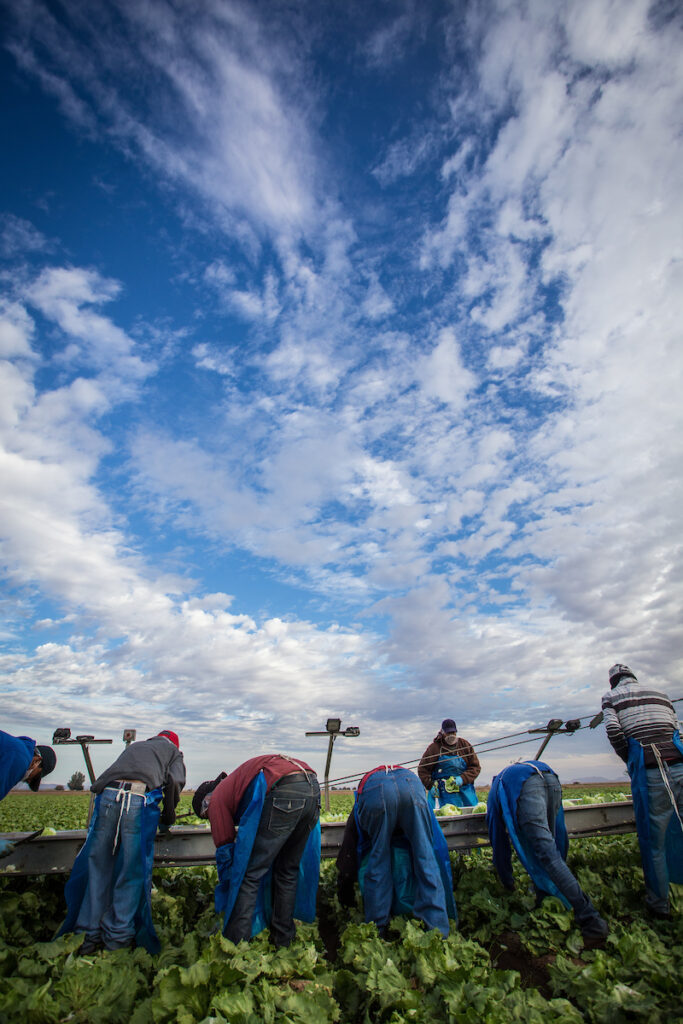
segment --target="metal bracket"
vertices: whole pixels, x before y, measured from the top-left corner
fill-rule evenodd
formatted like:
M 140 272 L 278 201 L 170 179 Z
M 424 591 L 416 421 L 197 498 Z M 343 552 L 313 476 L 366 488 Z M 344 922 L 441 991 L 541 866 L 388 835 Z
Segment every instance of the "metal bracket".
M 113 744 L 113 739 L 96 739 L 93 735 L 87 734 L 78 735 L 75 739 L 71 739 L 71 730 L 67 728 L 59 728 L 54 730 L 52 741 L 53 745 L 80 745 L 82 750 L 91 786 L 95 781 L 96 777 L 94 771 L 89 750 L 89 746 L 93 744 Z M 88 825 L 90 822 L 94 804 L 94 797 L 91 793 L 88 815 Z
M 329 777 L 334 741 L 339 735 L 347 737 L 357 737 L 360 733 L 359 727 L 353 726 L 341 731 L 341 719 L 337 718 L 328 718 L 326 724 L 326 729 L 323 731 L 309 731 L 305 732 L 305 736 L 329 736 L 328 748 L 324 779 L 324 796 L 325 810 L 329 812 L 330 808 Z

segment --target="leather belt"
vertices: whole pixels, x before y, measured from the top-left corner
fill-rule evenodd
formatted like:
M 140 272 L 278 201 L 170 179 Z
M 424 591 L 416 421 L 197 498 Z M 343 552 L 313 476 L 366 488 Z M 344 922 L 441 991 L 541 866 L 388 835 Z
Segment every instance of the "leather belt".
M 297 771 L 281 777 L 271 788 L 274 788 L 281 783 L 288 781 L 292 781 L 309 780 L 311 777 L 316 778 L 315 773 L 312 772 L 308 773 L 301 771 Z
M 126 791 L 138 795 L 145 795 L 147 791 L 147 787 L 144 782 L 137 780 L 118 780 L 109 784 L 106 788 Z

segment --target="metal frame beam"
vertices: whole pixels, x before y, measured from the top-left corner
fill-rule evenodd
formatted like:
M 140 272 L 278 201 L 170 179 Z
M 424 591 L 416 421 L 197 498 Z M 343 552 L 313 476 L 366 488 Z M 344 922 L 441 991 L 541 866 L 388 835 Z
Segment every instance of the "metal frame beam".
M 68 873 L 86 837 L 85 830 L 59 832 L 53 836 L 41 836 L 18 847 L 11 856 L 0 861 L 0 876 Z M 201 826 L 177 827 L 156 837 L 154 862 L 156 867 L 211 865 L 215 863 L 215 850 L 209 829 Z M 565 820 L 569 836 L 575 838 L 635 832 L 635 822 L 632 801 L 579 806 L 565 809 Z M 464 813 L 456 816 L 438 818 L 450 850 L 465 850 L 489 845 L 485 814 Z M 322 858 L 336 858 L 343 839 L 345 822 L 322 823 Z M 6 833 L 1 837 L 14 840 L 24 837 L 28 833 Z

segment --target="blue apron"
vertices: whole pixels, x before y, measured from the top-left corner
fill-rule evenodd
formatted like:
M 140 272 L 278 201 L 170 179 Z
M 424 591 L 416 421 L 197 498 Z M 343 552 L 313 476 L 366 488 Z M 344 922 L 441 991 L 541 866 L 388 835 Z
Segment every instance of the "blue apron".
M 644 763 L 644 750 L 640 743 L 633 738 L 629 738 L 627 767 L 631 780 L 631 787 L 643 872 L 647 886 L 662 899 L 668 899 L 668 887 L 666 892 L 661 892 L 659 881 L 654 866 L 649 820 L 649 805 L 646 769 Z M 676 813 L 671 818 L 665 836 L 665 854 L 670 881 L 679 884 L 683 884 L 683 835 Z M 683 755 L 683 743 L 677 729 L 673 734 L 672 739 L 675 746 Z
M 224 844 L 216 849 L 216 859 L 219 881 L 215 889 L 215 911 L 224 915 L 223 934 L 226 929 L 249 862 L 260 820 L 267 791 L 266 775 L 261 771 L 249 785 L 240 804 L 238 833 L 235 842 Z M 314 922 L 316 915 L 316 902 L 320 865 L 321 839 L 321 829 L 319 820 L 310 834 L 300 862 L 294 913 L 294 918 L 307 922 Z M 272 866 L 261 880 L 252 922 L 252 938 L 270 925 L 272 914 Z
M 135 917 L 136 934 L 135 939 L 137 945 L 142 946 L 152 955 L 158 953 L 161 947 L 152 921 L 151 902 L 152 875 L 154 855 L 154 841 L 159 821 L 162 790 L 158 788 L 145 794 L 139 836 L 139 859 L 134 883 L 139 887 L 139 902 Z M 99 812 L 101 793 L 95 799 L 93 814 L 85 843 L 75 860 L 70 877 L 65 887 L 65 898 L 67 905 L 67 917 L 58 932 L 58 936 L 72 931 L 76 925 L 88 882 L 88 856 Z M 114 858 L 112 877 L 114 885 L 120 866 L 122 845 L 119 845 Z
M 517 820 L 517 805 L 523 784 L 538 770 L 545 773 L 553 771 L 548 765 L 539 761 L 509 766 L 493 779 L 487 802 L 487 823 L 493 854 L 494 865 L 506 888 L 513 888 L 512 861 L 510 839 L 520 860 L 537 889 L 557 898 L 570 910 L 570 904 L 545 871 L 518 831 Z M 555 820 L 555 844 L 562 858 L 566 860 L 568 849 L 568 838 L 561 804 Z
M 458 792 L 449 792 L 447 780 L 460 776 L 467 770 L 467 762 L 461 755 L 447 755 L 442 753 L 432 773 L 432 780 L 436 783 L 440 806 L 449 803 L 459 807 L 466 806 L 476 806 L 478 800 L 474 786 L 470 783 L 462 784 Z M 437 797 L 431 789 L 428 795 L 430 806 L 434 808 Z
M 393 886 L 393 895 L 391 912 L 392 916 L 406 915 L 413 916 L 414 896 L 414 874 L 412 866 L 412 856 L 410 844 L 404 835 L 396 835 L 391 839 L 391 866 Z M 458 916 L 454 897 L 451 867 L 447 842 L 434 812 L 430 809 L 432 828 L 432 844 L 444 891 L 447 916 L 457 922 Z M 358 792 L 356 793 L 354 811 L 358 837 L 357 851 L 359 887 L 363 896 L 367 864 L 372 844 L 370 839 L 360 826 L 357 809 Z
M 15 737 L 0 730 L 0 799 L 4 798 L 7 794 L 18 782 L 22 781 L 30 765 L 34 755 L 36 743 L 33 739 L 24 736 Z

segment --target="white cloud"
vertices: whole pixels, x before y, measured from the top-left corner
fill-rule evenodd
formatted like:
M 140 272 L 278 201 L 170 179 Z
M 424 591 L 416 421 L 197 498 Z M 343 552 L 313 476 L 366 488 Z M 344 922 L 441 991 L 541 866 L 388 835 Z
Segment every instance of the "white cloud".
M 431 157 L 434 147 L 434 140 L 427 135 L 422 134 L 416 139 L 400 139 L 391 144 L 380 162 L 370 171 L 384 188 L 403 177 L 411 177 L 422 164 Z
M 207 610 L 185 604 L 173 606 L 156 600 L 135 629 L 118 607 L 106 624 L 126 629 L 127 640 L 113 650 L 82 637 L 79 646 L 45 643 L 30 657 L 6 657 L 0 671 L 6 692 L 6 725 L 18 715 L 46 739 L 57 721 L 78 731 L 119 738 L 122 727 L 137 727 L 140 739 L 164 727 L 177 729 L 187 758 L 190 780 L 195 784 L 216 770 L 216 756 L 229 769 L 253 754 L 254 749 L 269 749 L 274 731 L 287 739 L 287 751 L 308 757 L 322 769 L 322 750 L 317 757 L 303 736 L 304 729 L 320 727 L 329 713 L 330 685 L 334 681 L 334 709 L 347 717 L 362 704 L 371 708 L 373 691 L 367 642 L 355 635 L 337 630 L 322 631 L 307 623 L 288 623 L 275 619 L 261 625 L 218 608 Z M 149 592 L 130 594 L 129 612 L 142 611 L 144 599 L 156 596 Z M 96 750 L 96 769 L 101 771 L 114 755 Z M 27 715 L 26 695 L 41 697 Z M 227 735 L 231 736 L 230 749 L 218 753 Z
M 467 140 L 444 162 L 441 168 L 441 178 L 448 179 L 460 172 L 464 166 L 466 161 L 473 151 L 474 145 L 471 140 Z
M 115 142 L 142 155 L 160 175 L 193 188 L 226 216 L 246 217 L 266 231 L 298 234 L 311 228 L 316 203 L 315 162 L 299 80 L 305 74 L 277 38 L 277 31 L 262 22 L 251 10 L 236 5 L 212 6 L 201 11 L 183 12 L 156 1 L 144 6 L 92 4 L 87 11 L 67 10 L 64 22 L 58 23 L 45 4 L 35 3 L 32 15 L 16 9 L 12 50 L 23 67 L 37 76 L 47 90 L 57 95 L 67 116 L 92 133 L 96 116 Z M 164 105 L 144 107 L 125 85 L 141 74 L 164 94 Z
M 493 369 L 510 369 L 516 366 L 524 356 L 525 352 L 524 347 L 517 345 L 507 347 L 495 346 L 489 351 L 488 358 L 489 365 Z
M 420 270 L 429 271 L 435 263 L 442 268 L 447 268 L 451 263 L 454 255 L 459 246 L 463 243 L 467 232 L 467 217 L 468 207 L 465 198 L 461 195 L 453 193 L 448 202 L 448 212 L 442 224 L 437 228 L 432 228 L 425 231 L 419 258 Z
M 120 298 L 120 286 L 94 270 L 50 267 L 6 305 L 0 326 L 3 468 L 12 498 L 2 506 L 3 557 L 13 584 L 54 596 L 59 610 L 39 618 L 58 638 L 3 662 L 16 716 L 39 685 L 65 718 L 90 705 L 98 728 L 129 719 L 147 730 L 174 715 L 196 738 L 193 757 L 229 733 L 235 760 L 273 736 L 302 732 L 302 707 L 314 726 L 335 709 L 368 729 L 352 758 L 379 759 L 378 745 L 419 755 L 447 710 L 471 739 L 596 706 L 612 660 L 632 662 L 645 678 L 682 693 L 678 614 L 681 596 L 681 320 L 680 167 L 681 53 L 677 34 L 648 21 L 646 4 L 574 3 L 561 8 L 538 1 L 475 9 L 444 27 L 471 32 L 470 77 L 445 65 L 437 94 L 452 123 L 426 116 L 422 136 L 414 124 L 364 165 L 389 184 L 439 155 L 416 243 L 391 206 L 373 212 L 372 228 L 323 196 L 328 163 L 312 130 L 319 96 L 303 99 L 308 72 L 297 48 L 277 45 L 251 9 L 227 3 L 190 16 L 157 3 L 118 9 L 135 38 L 129 67 L 150 75 L 149 109 L 122 86 L 119 37 L 97 44 L 92 60 L 71 31 L 57 33 L 45 7 L 23 55 L 84 123 L 66 72 L 121 146 L 142 152 L 155 173 L 206 199 L 224 236 L 247 238 L 239 263 L 207 251 L 203 281 L 222 304 L 226 332 L 189 348 L 195 367 L 219 374 L 221 384 L 197 373 L 199 402 L 212 395 L 205 419 L 187 398 L 157 423 L 158 405 L 145 409 L 155 365 L 142 359 L 130 333 L 100 311 Z M 175 554 L 183 572 L 203 571 L 204 542 L 225 554 L 236 550 L 255 574 L 263 563 L 279 587 L 298 587 L 289 610 L 247 615 L 237 587 L 166 575 Z M 406 53 L 409 41 L 398 21 L 371 42 L 377 68 Z M 385 639 L 364 627 L 317 626 L 295 603 L 303 593 L 322 619 L 387 624 Z M 150 516 L 157 531 L 146 556 L 126 517 L 131 496 L 136 514 Z M 84 40 L 109 19 L 102 4 L 79 15 Z M 112 430 L 99 419 L 123 400 L 132 402 L 130 421 Z M 58 350 L 48 365 L 38 363 L 47 346 L 40 313 Z M 582 755 L 608 765 L 604 737 Z M 44 46 L 51 77 L 35 61 Z M 156 104 L 162 82 L 168 106 Z
M 49 641 L 30 654 L 7 654 L 2 665 L 8 722 L 23 714 L 42 735 L 58 721 L 111 733 L 126 725 L 151 734 L 162 724 L 177 726 L 194 758 L 195 782 L 200 769 L 210 770 L 204 747 L 226 729 L 239 730 L 244 742 L 235 742 L 233 756 L 249 756 L 255 743 L 266 743 L 276 716 L 278 728 L 291 731 L 300 726 L 300 709 L 305 703 L 314 726 L 327 714 L 330 683 L 333 679 L 338 706 L 357 707 L 359 693 L 372 702 L 372 642 L 354 631 L 319 628 L 310 623 L 269 618 L 258 624 L 250 617 L 230 609 L 234 599 L 227 595 L 187 596 L 192 581 L 172 579 L 152 570 L 133 550 L 95 479 L 109 442 L 89 423 L 103 408 L 98 382 L 76 377 L 69 385 L 39 392 L 32 383 L 33 361 L 23 360 L 23 368 L 3 362 L 0 383 L 8 382 L 15 412 L 2 425 L 2 475 L 6 490 L 0 506 L 0 538 L 5 571 L 16 588 L 38 586 L 45 597 L 70 610 L 74 633 L 70 641 Z M 72 331 L 82 326 L 79 304 L 113 293 L 112 285 L 101 288 L 91 275 L 70 273 L 44 275 L 32 292 L 34 300 Z M 204 500 L 215 490 L 218 508 L 226 493 L 218 491 L 215 471 L 202 474 L 194 451 L 184 465 L 177 445 L 166 462 L 163 450 L 147 442 L 147 453 L 159 459 L 155 472 L 169 471 L 203 486 Z M 284 490 L 311 482 L 306 476 L 289 479 L 300 467 L 282 460 L 273 466 L 271 479 Z M 259 509 L 235 495 L 245 529 L 258 527 Z M 32 326 L 22 307 L 14 306 L 15 326 L 29 338 Z M 319 473 L 334 471 L 335 462 L 322 461 L 323 445 L 319 446 Z M 26 696 L 34 692 L 42 699 L 26 714 Z M 90 635 L 92 630 L 115 641 L 104 642 Z M 54 623 L 43 618 L 41 629 L 51 629 Z
M 235 365 L 230 353 L 206 343 L 199 343 L 193 347 L 192 354 L 196 361 L 196 365 L 200 368 L 215 372 L 222 376 L 233 377 L 235 374 Z
M 450 328 L 444 328 L 440 333 L 438 342 L 430 354 L 423 358 L 418 374 L 425 392 L 428 396 L 447 403 L 456 409 L 461 409 L 465 403 L 467 395 L 476 385 L 476 378 L 463 364 L 460 349 L 454 333 Z
M 37 230 L 28 220 L 6 213 L 0 216 L 0 254 L 5 258 L 16 258 L 30 252 L 44 252 L 50 250 L 50 243 L 41 232 Z
M 368 318 L 373 321 L 385 318 L 394 312 L 394 303 L 384 289 L 375 275 L 371 280 L 367 295 L 362 305 L 363 311 Z
M 33 331 L 33 322 L 24 308 L 17 303 L 11 302 L 0 303 L 0 359 L 12 359 L 18 357 L 31 357 L 33 353 L 31 345 L 31 339 Z
M 647 21 L 651 4 L 646 0 L 634 0 L 625 6 L 616 0 L 597 0 L 589 5 L 574 3 L 567 9 L 565 25 L 572 57 L 589 65 L 606 66 L 610 68 L 627 67 L 632 60 L 637 59 L 643 45 L 647 45 L 648 28 Z
M 403 4 L 404 10 L 390 21 L 377 27 L 368 38 L 362 44 L 361 51 L 369 66 L 378 69 L 384 69 L 394 64 L 402 59 L 409 44 L 419 32 L 419 20 L 414 3 L 408 2 Z
M 102 277 L 96 271 L 79 268 L 57 268 L 45 269 L 25 294 L 29 302 L 47 317 L 55 321 L 74 344 L 65 353 L 67 360 L 84 361 L 99 370 L 111 370 L 115 375 L 118 387 L 130 388 L 154 371 L 154 366 L 145 362 L 133 352 L 136 344 L 122 329 L 90 308 L 109 302 L 116 298 L 120 291 L 119 283 Z
M 236 272 L 232 267 L 226 264 L 223 260 L 218 259 L 211 262 L 206 268 L 204 272 L 204 278 L 219 290 L 228 289 L 236 283 Z

